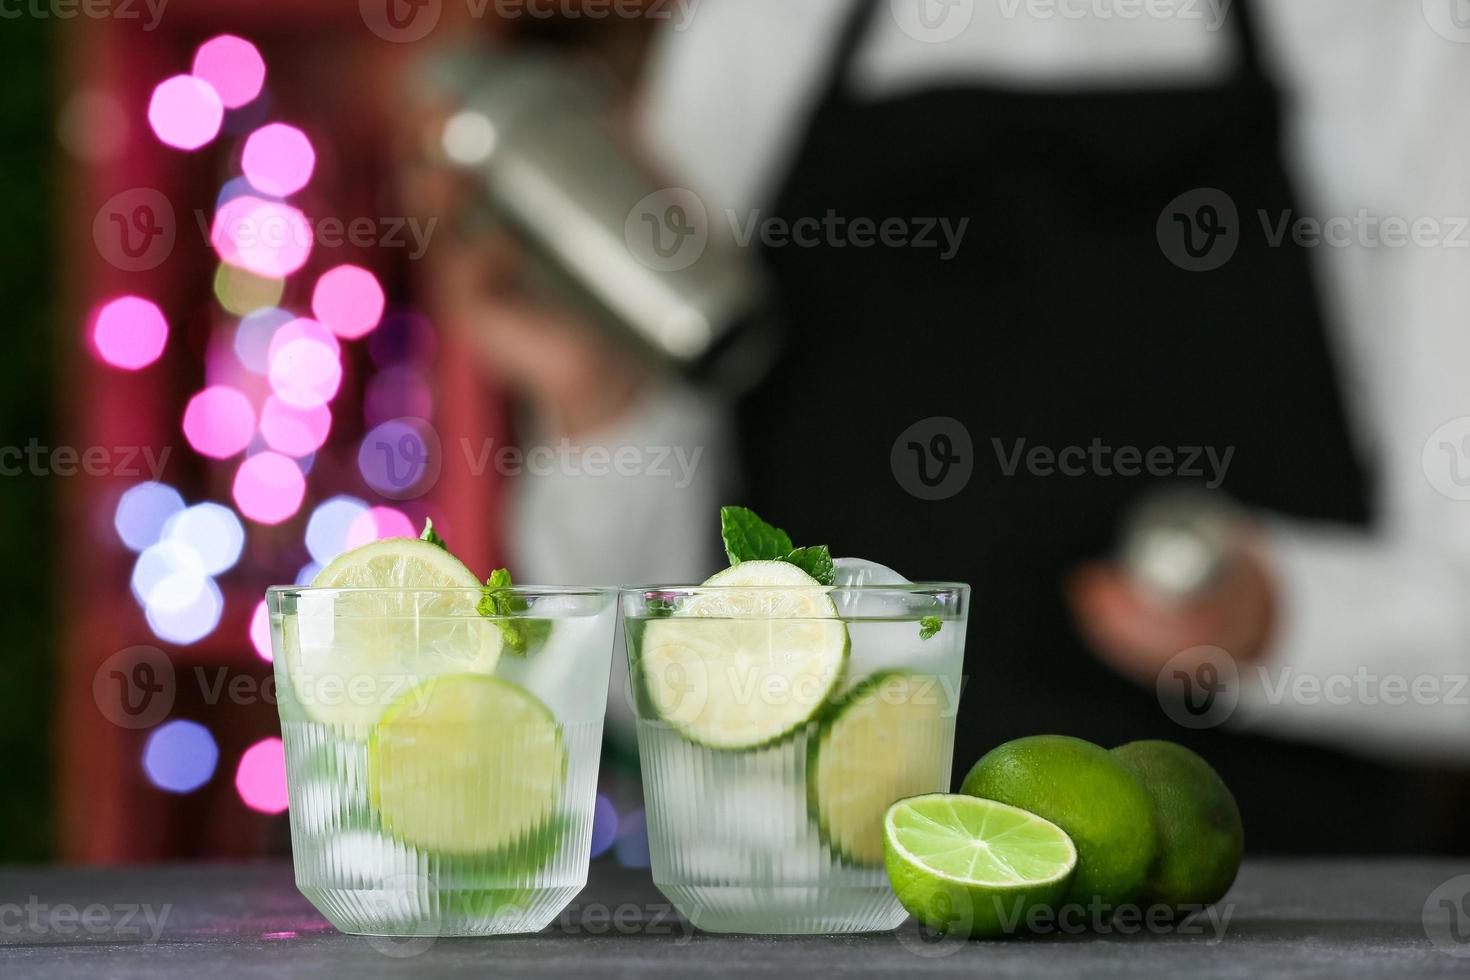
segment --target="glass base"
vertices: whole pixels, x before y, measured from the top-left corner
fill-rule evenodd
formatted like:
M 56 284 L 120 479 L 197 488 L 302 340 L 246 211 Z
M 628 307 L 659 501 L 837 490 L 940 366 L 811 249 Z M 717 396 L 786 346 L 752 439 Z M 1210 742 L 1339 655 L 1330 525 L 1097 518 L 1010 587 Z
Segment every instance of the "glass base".
M 299 888 L 303 895 L 338 931 L 353 935 L 393 937 L 464 937 L 535 933 L 550 925 L 582 888 L 581 884 L 553 888 L 430 890 L 414 894 L 403 890 Z
M 898 927 L 908 915 L 887 886 L 868 887 L 680 885 L 656 881 L 658 888 L 695 927 L 707 932 L 790 935 L 856 933 L 890 931 Z

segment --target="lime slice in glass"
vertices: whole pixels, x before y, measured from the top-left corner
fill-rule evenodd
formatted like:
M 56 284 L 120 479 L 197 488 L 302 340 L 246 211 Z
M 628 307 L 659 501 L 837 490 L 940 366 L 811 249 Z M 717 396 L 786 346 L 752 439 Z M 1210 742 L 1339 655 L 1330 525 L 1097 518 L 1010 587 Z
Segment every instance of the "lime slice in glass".
M 846 860 L 874 866 L 883 864 L 883 817 L 893 801 L 948 788 L 950 761 L 942 685 L 934 676 L 897 671 L 877 673 L 862 680 L 840 698 L 809 750 L 807 783 L 811 808 L 824 841 Z
M 884 820 L 885 865 L 898 900 L 916 919 L 941 932 L 985 936 L 1005 935 L 1024 930 L 1036 909 L 1051 909 L 1062 899 L 1075 871 L 1077 856 L 1072 841 L 1060 827 L 1019 808 L 984 799 L 960 795 L 932 794 L 899 801 L 889 808 Z
M 493 672 L 504 644 L 499 629 L 476 612 L 480 583 L 469 569 L 442 547 L 412 538 L 382 540 L 348 552 L 331 562 L 312 582 L 312 588 L 345 590 L 321 594 L 303 593 L 298 597 L 295 615 L 287 616 L 283 624 L 284 663 L 294 697 L 312 720 L 327 724 L 363 726 L 377 721 L 386 708 L 426 679 L 444 674 Z
M 638 667 L 652 711 L 691 741 L 715 749 L 750 749 L 778 740 L 812 718 L 826 703 L 842 674 L 850 640 L 825 587 L 798 567 L 779 561 L 747 561 L 722 571 L 703 583 L 710 590 L 688 597 L 666 618 L 650 620 L 644 629 Z
M 529 692 L 502 679 L 477 673 L 434 677 L 388 709 L 373 730 L 368 744 L 368 786 L 370 800 L 388 833 L 414 847 L 443 854 L 499 854 L 507 864 L 515 864 L 512 848 L 531 850 L 540 850 L 554 826 L 567 767 L 567 752 L 553 714 Z

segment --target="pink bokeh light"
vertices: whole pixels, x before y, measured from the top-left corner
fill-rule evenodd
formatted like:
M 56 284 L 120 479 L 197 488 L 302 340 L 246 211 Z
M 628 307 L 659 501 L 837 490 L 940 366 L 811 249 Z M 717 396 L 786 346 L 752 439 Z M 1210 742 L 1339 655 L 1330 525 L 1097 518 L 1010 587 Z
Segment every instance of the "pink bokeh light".
M 312 308 L 316 318 L 339 336 L 350 339 L 362 337 L 377 327 L 384 313 L 385 299 L 383 289 L 374 275 L 363 268 L 351 265 L 342 265 L 328 271 L 319 278 L 313 293 Z
M 241 514 L 258 523 L 269 525 L 279 524 L 292 516 L 299 510 L 305 495 L 305 478 L 298 464 L 288 456 L 268 451 L 255 454 L 242 462 L 236 473 L 232 488 L 232 496 Z
M 217 385 L 202 390 L 190 399 L 183 416 L 183 431 L 191 447 L 204 456 L 216 459 L 226 459 L 244 451 L 249 445 L 255 431 L 255 414 L 249 398 L 240 390 L 224 385 Z
M 267 373 L 269 361 L 273 360 L 284 346 L 293 341 L 305 338 L 317 341 L 329 347 L 335 355 L 340 356 L 341 346 L 335 335 L 320 323 L 308 318 L 300 317 L 291 320 L 278 328 L 271 337 L 266 349 Z
M 409 518 L 399 510 L 388 507 L 378 506 L 372 508 L 355 519 L 349 527 L 345 538 L 345 548 L 351 549 L 380 540 L 397 537 L 417 538 L 418 534 Z
M 205 42 L 196 50 L 191 74 L 212 86 L 223 106 L 229 109 L 239 108 L 253 101 L 260 94 L 266 75 L 266 66 L 257 48 L 250 42 L 237 36 L 225 34 L 217 36 Z
M 211 244 L 224 262 L 266 278 L 281 279 L 299 270 L 309 258 L 313 244 L 313 230 L 302 212 L 288 204 L 245 194 L 229 200 L 217 209 L 211 232 Z
M 243 153 L 242 168 L 251 185 L 263 193 L 277 197 L 285 197 L 302 189 L 309 182 L 315 166 L 316 154 L 308 137 L 300 129 L 280 123 L 272 123 L 257 130 L 248 137 Z
M 279 738 L 267 738 L 256 743 L 246 750 L 240 759 L 235 778 L 236 789 L 243 802 L 250 808 L 266 814 L 276 814 L 285 811 L 289 806 L 283 745 Z
M 342 380 L 342 365 L 337 352 L 317 338 L 300 337 L 280 345 L 271 357 L 269 379 L 273 391 L 280 400 L 295 408 L 310 409 L 325 405 L 335 397 Z
M 163 81 L 153 90 L 148 109 L 149 123 L 157 138 L 166 145 L 183 150 L 195 150 L 211 142 L 219 132 L 223 118 L 224 108 L 219 95 L 209 82 L 189 75 L 177 75 Z
M 91 333 L 94 347 L 99 357 L 109 365 L 127 370 L 137 370 L 152 364 L 162 353 L 168 339 L 168 325 L 162 313 L 154 303 L 136 296 L 125 296 L 106 302 L 95 314 Z
M 257 654 L 262 660 L 270 663 L 273 659 L 273 652 L 271 644 L 269 613 L 266 602 L 262 600 L 257 605 L 252 615 L 249 627 L 249 635 L 253 646 Z
M 325 404 L 304 408 L 289 404 L 273 394 L 267 400 L 261 413 L 260 434 L 271 449 L 296 458 L 308 456 L 324 445 L 330 433 L 332 418 L 330 410 Z

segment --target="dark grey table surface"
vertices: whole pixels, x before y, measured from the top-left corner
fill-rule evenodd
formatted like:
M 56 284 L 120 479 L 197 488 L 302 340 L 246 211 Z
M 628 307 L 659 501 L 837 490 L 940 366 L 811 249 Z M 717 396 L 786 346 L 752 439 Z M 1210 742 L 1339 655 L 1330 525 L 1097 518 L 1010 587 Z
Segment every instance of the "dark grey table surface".
M 910 924 L 893 933 L 842 937 L 725 936 L 696 932 L 669 910 L 645 873 L 595 864 L 590 884 L 553 926 L 538 935 L 487 939 L 385 940 L 338 935 L 296 891 L 287 864 L 177 865 L 131 869 L 0 869 L 0 978 L 120 978 L 348 977 L 587 977 L 690 978 L 734 975 L 1046 977 L 1275 977 L 1470 976 L 1470 860 L 1255 860 L 1247 863 L 1235 887 L 1213 917 L 1170 931 L 1047 936 L 1005 941 L 932 941 Z

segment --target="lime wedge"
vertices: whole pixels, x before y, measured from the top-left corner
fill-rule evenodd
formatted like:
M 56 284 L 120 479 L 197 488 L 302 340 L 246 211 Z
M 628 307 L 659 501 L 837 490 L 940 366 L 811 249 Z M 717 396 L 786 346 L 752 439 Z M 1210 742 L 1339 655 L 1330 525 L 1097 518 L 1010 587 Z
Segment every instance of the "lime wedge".
M 945 790 L 949 784 L 949 758 L 943 690 L 935 677 L 906 672 L 885 672 L 868 676 L 841 697 L 809 750 L 808 771 L 809 803 L 824 841 L 848 861 L 877 866 L 884 862 L 883 821 L 885 812 L 895 800 Z
M 722 571 L 703 584 L 718 591 L 702 592 L 683 601 L 668 618 L 649 620 L 643 634 L 638 666 L 652 711 L 691 741 L 716 749 L 750 749 L 778 740 L 812 718 L 827 702 L 846 665 L 849 635 L 824 587 L 798 567 L 779 561 L 748 561 Z
M 567 767 L 567 752 L 553 714 L 529 692 L 500 678 L 477 674 L 434 677 L 389 709 L 371 732 L 368 749 L 368 787 L 371 804 L 381 817 L 385 830 L 408 845 L 439 853 L 466 854 L 504 853 L 519 844 L 531 849 L 553 828 Z
M 941 932 L 985 936 L 1007 935 L 1024 929 L 1033 909 L 1054 907 L 1063 897 L 1075 871 L 1077 855 L 1071 839 L 1058 826 L 1019 808 L 984 799 L 959 795 L 933 794 L 900 801 L 889 808 L 884 819 L 885 862 L 890 881 L 901 904 L 918 920 Z
M 379 541 L 345 552 L 326 566 L 312 581 L 311 588 L 478 588 L 481 583 L 467 567 L 443 547 L 419 539 L 393 538 Z
M 283 622 L 285 665 L 294 696 L 311 719 L 326 724 L 361 726 L 373 724 L 388 707 L 425 679 L 443 674 L 490 673 L 496 668 L 503 642 L 498 628 L 476 612 L 479 583 L 473 573 L 443 548 L 417 539 L 398 538 L 376 542 L 340 555 L 315 577 L 311 587 L 347 590 L 319 595 L 301 594 L 295 613 Z

